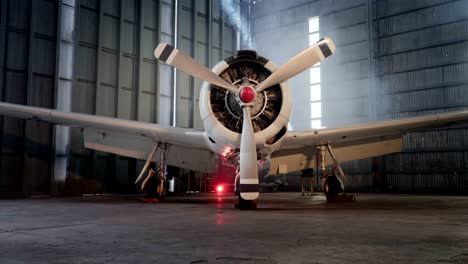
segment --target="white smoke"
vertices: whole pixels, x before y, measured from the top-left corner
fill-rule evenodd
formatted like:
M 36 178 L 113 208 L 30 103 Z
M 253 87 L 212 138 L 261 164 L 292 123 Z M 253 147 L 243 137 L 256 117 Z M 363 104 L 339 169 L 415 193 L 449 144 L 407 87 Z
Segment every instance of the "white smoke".
M 251 34 L 251 25 L 250 21 L 251 21 L 250 17 L 242 17 L 241 15 L 239 3 L 240 6 L 241 1 L 247 1 L 250 3 L 250 0 L 242 0 L 238 1 L 232 0 L 221 0 L 221 5 L 224 13 L 227 14 L 230 24 L 234 25 L 241 34 L 241 40 L 242 46 L 246 46 L 246 48 L 255 50 L 256 48 L 253 38 Z M 250 4 L 248 6 L 248 16 L 250 16 Z

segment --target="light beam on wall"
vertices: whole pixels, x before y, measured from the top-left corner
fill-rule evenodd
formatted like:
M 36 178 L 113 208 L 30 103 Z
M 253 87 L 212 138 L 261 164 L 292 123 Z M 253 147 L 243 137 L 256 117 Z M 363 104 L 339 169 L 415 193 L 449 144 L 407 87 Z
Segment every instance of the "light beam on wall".
M 321 123 L 322 113 L 321 90 L 321 72 L 320 63 L 319 63 L 310 69 L 310 84 L 311 120 L 311 128 L 323 128 Z M 309 31 L 308 35 L 309 41 L 309 46 L 313 45 L 320 39 L 319 30 L 319 17 L 317 16 L 309 19 Z

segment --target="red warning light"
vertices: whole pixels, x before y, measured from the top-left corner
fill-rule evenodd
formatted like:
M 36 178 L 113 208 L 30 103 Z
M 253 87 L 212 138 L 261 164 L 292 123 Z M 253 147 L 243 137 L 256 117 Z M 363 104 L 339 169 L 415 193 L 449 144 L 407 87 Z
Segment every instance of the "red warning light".
M 223 185 L 219 185 L 216 187 L 216 191 L 219 193 L 223 192 L 224 188 Z

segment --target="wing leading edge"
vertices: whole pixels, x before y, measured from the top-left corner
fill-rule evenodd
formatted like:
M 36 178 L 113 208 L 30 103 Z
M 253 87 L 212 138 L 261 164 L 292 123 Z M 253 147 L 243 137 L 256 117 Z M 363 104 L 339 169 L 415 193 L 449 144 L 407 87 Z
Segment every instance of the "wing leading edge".
M 51 123 L 59 125 L 81 128 L 83 131 L 84 144 L 86 148 L 102 151 L 129 157 L 141 159 L 147 159 L 155 144 L 161 144 L 166 143 L 167 155 L 167 164 L 179 167 L 203 172 L 212 173 L 216 171 L 217 167 L 217 157 L 207 148 L 205 132 L 199 130 L 165 126 L 149 123 L 77 113 L 66 112 L 62 112 L 50 109 L 28 106 L 6 103 L 0 103 L 0 115 L 26 119 L 32 119 Z M 160 147 L 153 160 L 158 161 L 162 151 Z
M 66 126 L 84 128 L 91 128 L 112 133 L 144 137 L 152 139 L 156 143 L 165 143 L 200 149 L 207 149 L 206 144 L 204 131 L 174 127 L 165 126 L 137 121 L 128 120 L 70 112 L 63 112 L 55 110 L 37 107 L 0 102 L 0 114 L 7 116 L 25 119 L 32 119 Z
M 271 155 L 271 163 L 270 174 L 276 174 L 280 170 L 281 166 L 289 171 L 294 171 L 316 167 L 316 146 L 325 145 L 332 145 L 340 162 L 360 159 L 392 153 L 401 151 L 403 135 L 408 132 L 425 129 L 442 127 L 464 123 L 468 123 L 468 111 L 460 111 L 449 113 L 430 116 L 418 117 L 387 121 L 337 128 L 314 130 L 315 129 L 293 131 L 289 132 L 285 138 L 280 149 Z
M 340 128 L 336 128 L 315 130 L 291 131 L 286 137 L 282 145 L 281 149 L 290 148 L 294 148 L 317 145 L 332 144 L 360 139 L 373 138 L 379 136 L 385 136 L 398 134 L 402 135 L 407 132 L 423 129 L 441 127 L 459 124 L 468 122 L 468 111 L 460 111 L 449 113 L 430 116 L 418 117 L 395 120 L 378 122 Z

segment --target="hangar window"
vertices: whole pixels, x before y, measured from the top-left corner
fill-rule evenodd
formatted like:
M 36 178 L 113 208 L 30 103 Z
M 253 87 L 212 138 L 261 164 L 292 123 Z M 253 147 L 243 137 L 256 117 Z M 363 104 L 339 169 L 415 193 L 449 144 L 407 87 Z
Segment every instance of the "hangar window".
M 311 112 L 311 128 L 322 128 L 321 119 L 322 115 L 321 96 L 321 79 L 320 62 L 310 69 L 310 90 Z M 313 45 L 320 39 L 319 30 L 319 17 L 313 17 L 309 19 L 309 32 L 308 36 L 309 40 L 309 46 Z

